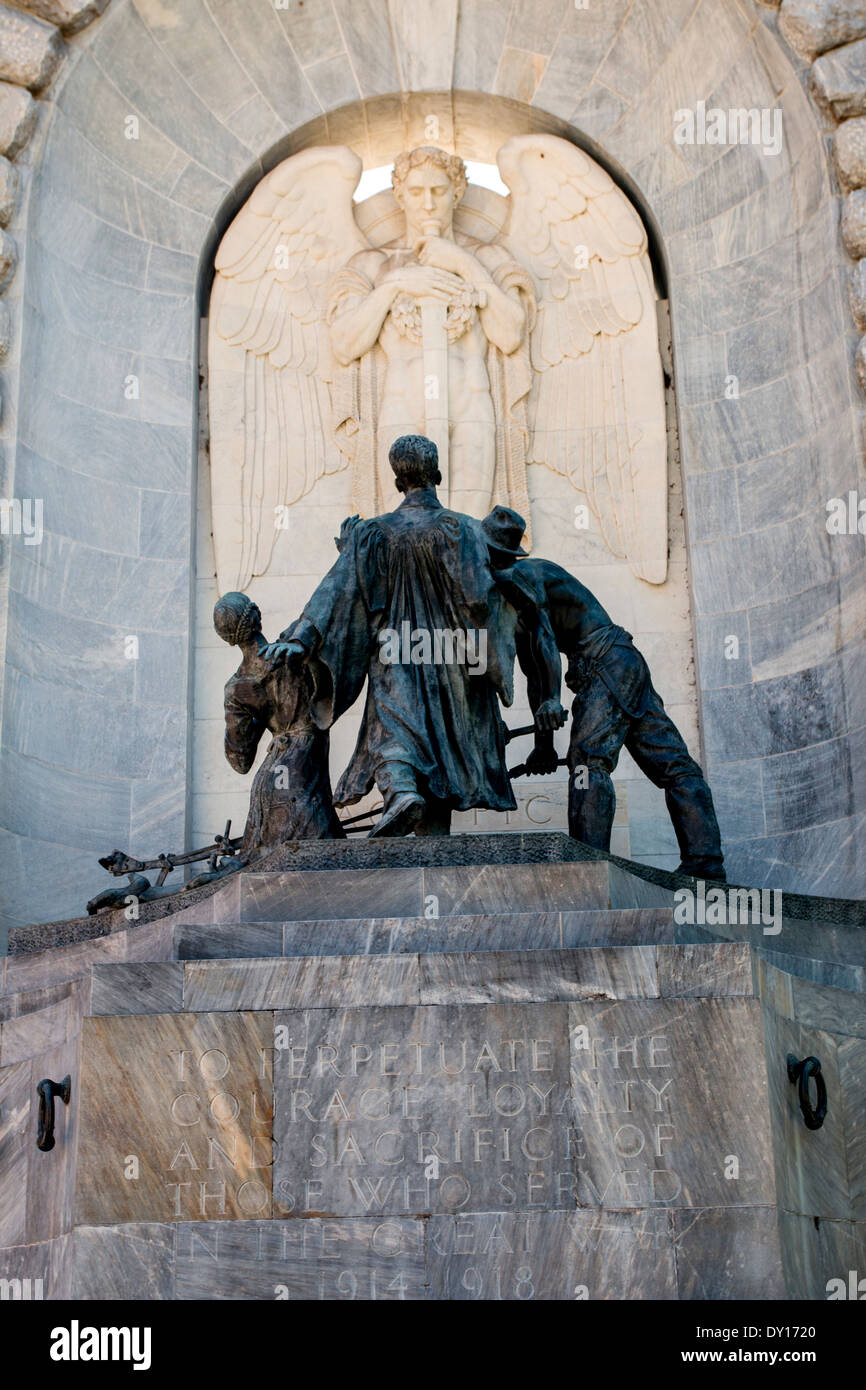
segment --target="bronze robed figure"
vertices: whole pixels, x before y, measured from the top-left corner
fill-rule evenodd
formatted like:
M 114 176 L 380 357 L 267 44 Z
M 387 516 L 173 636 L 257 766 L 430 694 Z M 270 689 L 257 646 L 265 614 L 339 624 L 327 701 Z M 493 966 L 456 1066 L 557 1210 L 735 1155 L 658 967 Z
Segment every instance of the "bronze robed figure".
M 505 733 L 497 701 L 511 705 L 517 615 L 496 582 L 480 522 L 442 506 L 434 491 L 440 478 L 436 445 L 421 436 L 403 436 L 392 445 L 389 458 L 403 502 L 394 512 L 343 526 L 340 557 L 309 600 L 300 619 L 266 654 L 296 670 L 309 662 L 315 685 L 313 713 L 325 728 L 355 701 L 367 679 L 364 715 L 354 754 L 336 789 L 336 804 L 351 805 L 377 785 L 384 798 L 384 812 L 371 834 L 447 833 L 452 810 L 481 808 L 505 811 L 516 807 L 505 762 Z M 540 721 L 565 718 L 557 700 L 537 713 Z

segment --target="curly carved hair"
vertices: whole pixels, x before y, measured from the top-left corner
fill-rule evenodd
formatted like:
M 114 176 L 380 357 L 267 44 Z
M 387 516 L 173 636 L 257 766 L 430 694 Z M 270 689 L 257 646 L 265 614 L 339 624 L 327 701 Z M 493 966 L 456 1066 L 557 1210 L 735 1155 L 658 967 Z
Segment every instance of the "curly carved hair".
M 401 152 L 395 158 L 392 179 L 392 187 L 398 193 L 411 169 L 428 163 L 432 163 L 443 169 L 448 176 L 455 190 L 455 201 L 459 201 L 465 192 L 467 181 L 466 167 L 463 160 L 456 154 L 452 155 L 437 147 L 424 146 L 416 148 L 409 152 Z
M 403 493 L 414 487 L 421 488 L 435 486 L 442 481 L 438 465 L 438 450 L 436 444 L 426 436 L 406 435 L 398 438 L 391 446 L 389 452 L 389 462 L 394 473 L 397 490 Z
M 213 618 L 214 627 L 218 635 L 230 645 L 242 645 L 252 639 L 261 629 L 261 615 L 258 606 L 246 595 L 236 591 L 225 593 L 215 604 Z

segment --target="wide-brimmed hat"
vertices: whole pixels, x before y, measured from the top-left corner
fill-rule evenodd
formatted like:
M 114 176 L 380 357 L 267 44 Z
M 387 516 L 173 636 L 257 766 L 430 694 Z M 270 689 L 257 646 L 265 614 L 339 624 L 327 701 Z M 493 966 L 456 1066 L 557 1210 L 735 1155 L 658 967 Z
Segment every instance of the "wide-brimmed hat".
M 497 506 L 485 517 L 481 524 L 489 545 L 498 551 L 514 558 L 524 557 L 528 555 L 527 551 L 521 547 L 520 543 L 526 528 L 526 523 L 523 517 L 514 510 L 504 506 Z

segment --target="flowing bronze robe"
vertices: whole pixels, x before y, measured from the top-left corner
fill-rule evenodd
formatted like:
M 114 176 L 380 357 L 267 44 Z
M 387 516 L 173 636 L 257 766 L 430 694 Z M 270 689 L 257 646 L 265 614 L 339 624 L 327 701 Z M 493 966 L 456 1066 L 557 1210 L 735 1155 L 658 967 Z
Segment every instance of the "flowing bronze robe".
M 410 764 L 429 796 L 449 801 L 455 809 L 485 808 L 505 811 L 516 807 L 505 763 L 504 729 L 496 697 L 508 706 L 512 702 L 516 615 L 496 586 L 479 522 L 443 508 L 432 490 L 410 492 L 396 511 L 357 524 L 344 536 L 342 553 L 309 602 L 293 634 L 312 648 L 315 691 L 311 709 L 323 729 L 352 705 L 368 678 L 365 710 L 355 751 L 334 795 L 336 805 L 352 804 L 370 791 L 381 763 Z M 391 662 L 382 659 L 381 633 L 402 634 L 406 622 L 414 633 L 484 633 L 486 670 L 449 660 Z

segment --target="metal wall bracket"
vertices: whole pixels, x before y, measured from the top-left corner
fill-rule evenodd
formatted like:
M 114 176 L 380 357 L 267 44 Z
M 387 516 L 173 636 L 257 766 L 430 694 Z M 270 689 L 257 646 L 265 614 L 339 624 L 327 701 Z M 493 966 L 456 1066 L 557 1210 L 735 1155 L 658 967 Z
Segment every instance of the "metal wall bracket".
M 827 1112 L 827 1092 L 820 1061 L 812 1055 L 799 1061 L 794 1054 L 787 1054 L 787 1070 L 789 1081 L 798 1085 L 798 1099 L 806 1127 L 812 1131 L 822 1128 Z M 809 1082 L 813 1077 L 816 1084 L 816 1106 L 812 1106 L 809 1088 Z
M 69 1104 L 71 1092 L 71 1078 L 68 1074 L 61 1083 L 48 1079 L 42 1079 L 37 1086 L 39 1101 L 37 1148 L 42 1151 L 50 1151 L 55 1145 L 54 1129 L 55 1123 L 55 1097 L 61 1099 L 65 1105 Z

